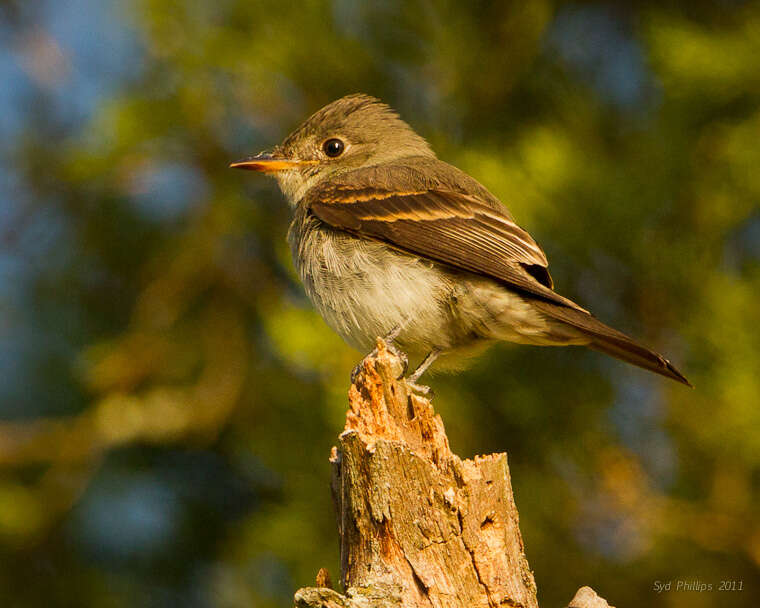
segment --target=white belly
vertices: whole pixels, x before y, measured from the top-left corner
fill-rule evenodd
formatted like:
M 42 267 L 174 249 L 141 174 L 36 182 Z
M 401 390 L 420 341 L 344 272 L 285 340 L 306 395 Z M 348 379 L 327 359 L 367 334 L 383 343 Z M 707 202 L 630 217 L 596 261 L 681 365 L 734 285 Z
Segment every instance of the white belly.
M 382 337 L 396 327 L 402 328 L 397 341 L 401 347 L 419 352 L 437 347 L 447 349 L 453 346 L 454 336 L 450 336 L 451 312 L 448 302 L 453 285 L 430 262 L 391 250 L 383 244 L 353 237 L 345 233 L 322 227 L 314 220 L 302 232 L 291 226 L 289 238 L 295 265 L 309 297 L 322 317 L 347 343 L 362 351 L 371 350 L 377 337 Z
M 495 340 L 541 345 L 585 344 L 589 339 L 569 326 L 546 318 L 524 297 L 485 277 L 449 271 L 427 260 L 398 252 L 379 242 L 356 238 L 344 232 L 325 227 L 312 217 L 304 223 L 294 220 L 288 236 L 295 265 L 309 297 L 322 317 L 347 343 L 361 351 L 369 351 L 375 344 L 376 338 L 384 336 L 397 327 L 401 327 L 396 343 L 412 356 L 424 355 L 431 350 L 454 351 L 466 357 L 470 351 Z M 459 364 L 456 356 L 450 364 L 456 368 Z

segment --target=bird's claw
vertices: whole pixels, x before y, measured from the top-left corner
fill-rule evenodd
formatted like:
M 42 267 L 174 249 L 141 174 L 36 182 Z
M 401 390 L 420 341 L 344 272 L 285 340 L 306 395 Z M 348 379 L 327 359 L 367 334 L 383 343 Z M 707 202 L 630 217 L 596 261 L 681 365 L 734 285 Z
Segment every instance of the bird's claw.
M 351 382 L 353 384 L 355 384 L 358 377 L 361 372 L 363 367 L 366 360 L 374 354 L 370 353 L 362 359 L 353 369 L 350 376 Z
M 406 379 L 406 385 L 411 392 L 429 398 L 435 394 L 429 386 L 418 384 L 417 381 L 419 374 L 415 373 L 407 378 L 405 376 L 408 370 L 408 356 L 394 345 L 390 339 L 383 339 L 386 349 L 401 360 L 402 364 L 402 370 L 396 380 Z M 353 385 L 362 371 L 367 360 L 377 357 L 378 352 L 377 346 L 361 360 L 353 369 L 351 373 L 351 381 Z
M 393 343 L 393 338 L 389 336 L 383 339 L 383 341 L 387 350 L 402 361 L 402 370 L 397 380 L 403 378 L 408 370 L 408 358 L 407 354 L 396 347 Z M 351 382 L 354 384 L 365 363 L 368 359 L 376 357 L 378 353 L 377 347 L 376 347 L 365 356 L 353 369 L 351 373 Z
M 425 385 L 418 384 L 408 379 L 407 380 L 406 384 L 412 393 L 418 394 L 427 398 L 430 398 L 434 396 L 434 391 L 429 386 Z

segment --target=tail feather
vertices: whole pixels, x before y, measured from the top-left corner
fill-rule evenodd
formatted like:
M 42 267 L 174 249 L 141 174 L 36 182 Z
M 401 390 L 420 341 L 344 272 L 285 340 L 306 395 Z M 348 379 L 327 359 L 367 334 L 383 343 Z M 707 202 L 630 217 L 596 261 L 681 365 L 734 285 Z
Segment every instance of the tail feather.
M 533 303 L 548 317 L 568 324 L 580 330 L 590 338 L 588 347 L 661 375 L 678 381 L 691 387 L 691 383 L 666 358 L 654 351 L 638 343 L 624 334 L 606 325 L 591 315 L 581 311 L 542 301 L 537 300 Z
M 595 339 L 588 345 L 591 349 L 599 351 L 640 367 L 680 382 L 688 386 L 693 387 L 686 377 L 674 367 L 672 363 L 661 355 L 631 340 L 624 342 L 602 339 Z

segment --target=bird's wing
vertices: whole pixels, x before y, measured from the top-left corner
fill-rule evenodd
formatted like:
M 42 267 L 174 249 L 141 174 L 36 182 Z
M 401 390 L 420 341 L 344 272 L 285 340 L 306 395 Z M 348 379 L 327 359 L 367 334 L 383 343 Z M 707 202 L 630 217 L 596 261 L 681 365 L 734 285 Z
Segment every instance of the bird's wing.
M 474 195 L 435 188 L 397 192 L 368 185 L 350 186 L 344 183 L 324 185 L 307 194 L 304 202 L 315 216 L 330 226 L 364 237 L 383 241 L 402 250 L 460 269 L 490 277 L 520 291 L 551 302 L 586 312 L 576 304 L 553 291 L 545 254 L 528 233 L 508 217 Z

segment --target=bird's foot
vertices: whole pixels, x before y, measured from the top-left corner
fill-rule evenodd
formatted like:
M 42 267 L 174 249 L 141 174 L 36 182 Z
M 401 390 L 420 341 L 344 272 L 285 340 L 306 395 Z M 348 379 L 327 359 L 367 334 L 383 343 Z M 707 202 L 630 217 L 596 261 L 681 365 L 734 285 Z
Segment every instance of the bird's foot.
M 396 347 L 393 342 L 398 335 L 399 329 L 395 328 L 382 339 L 386 349 L 392 354 L 400 359 L 402 363 L 402 371 L 397 379 L 402 379 L 408 370 L 408 359 L 407 354 Z M 376 357 L 378 353 L 378 349 L 376 346 L 372 351 L 365 356 L 353 369 L 351 375 L 351 382 L 355 383 L 356 379 L 361 371 L 365 363 L 368 359 Z
M 406 379 L 406 384 L 413 393 L 416 393 L 429 398 L 435 395 L 429 386 L 418 384 L 419 379 L 423 374 L 438 357 L 442 351 L 437 348 L 433 348 L 413 373 L 408 377 Z
M 371 357 L 374 353 L 370 353 L 362 359 L 353 369 L 350 376 L 352 384 L 355 384 L 357 378 L 362 370 L 362 369 L 367 358 Z
M 426 385 L 422 385 L 407 379 L 406 384 L 412 393 L 417 394 L 423 396 L 427 398 L 431 398 L 434 396 L 434 392 L 430 387 Z

